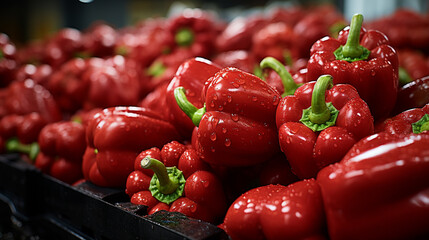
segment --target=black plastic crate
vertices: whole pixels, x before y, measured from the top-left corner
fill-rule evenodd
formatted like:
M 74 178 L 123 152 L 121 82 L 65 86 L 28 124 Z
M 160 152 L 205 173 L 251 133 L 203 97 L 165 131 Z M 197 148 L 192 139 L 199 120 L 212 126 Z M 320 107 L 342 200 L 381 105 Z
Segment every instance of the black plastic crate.
M 195 240 L 228 239 L 226 233 L 215 225 L 195 219 L 191 219 L 180 213 L 163 211 L 147 216 L 147 207 L 130 203 L 128 198 L 123 189 L 107 188 L 99 187 L 87 182 L 72 186 L 42 173 L 29 163 L 24 161 L 18 155 L 10 156 L 0 156 L 0 212 L 11 215 L 3 218 L 1 224 L 13 230 L 22 236 L 35 236 L 39 239 L 98 239 L 103 240 L 124 239 L 190 239 Z

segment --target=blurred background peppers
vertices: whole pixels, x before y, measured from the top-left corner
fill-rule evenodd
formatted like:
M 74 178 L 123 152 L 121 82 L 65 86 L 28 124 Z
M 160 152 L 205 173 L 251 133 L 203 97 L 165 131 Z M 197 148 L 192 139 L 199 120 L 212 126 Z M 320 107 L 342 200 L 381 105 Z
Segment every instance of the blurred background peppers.
M 334 80 L 334 84 L 343 83 L 347 83 L 353 85 L 357 90 L 361 98 L 366 101 L 376 121 L 388 117 L 395 105 L 398 87 L 398 57 L 396 52 L 393 47 L 389 45 L 389 40 L 383 33 L 373 30 L 366 30 L 361 27 L 363 20 L 363 15 L 357 14 L 353 16 L 350 26 L 339 33 L 338 39 L 332 38 L 323 38 L 314 43 L 311 49 L 311 56 L 307 66 L 308 71 L 306 76 L 308 81 L 315 80 L 320 76 L 324 74 L 330 74 Z
M 72 184 L 83 178 L 82 169 L 82 158 L 84 154 L 86 146 L 85 135 L 85 127 L 80 123 L 69 121 L 62 121 L 60 122 L 52 123 L 45 126 L 41 131 L 38 140 L 40 151 L 35 161 L 35 166 L 43 172 L 48 174 L 58 179 L 67 183 Z

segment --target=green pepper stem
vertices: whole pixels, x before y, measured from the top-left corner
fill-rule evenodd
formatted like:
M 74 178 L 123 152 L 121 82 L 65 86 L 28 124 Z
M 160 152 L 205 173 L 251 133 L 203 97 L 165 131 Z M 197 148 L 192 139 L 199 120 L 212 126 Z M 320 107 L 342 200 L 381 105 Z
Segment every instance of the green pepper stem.
M 295 83 L 291 75 L 286 69 L 284 65 L 279 61 L 276 59 L 272 57 L 266 57 L 260 62 L 260 66 L 262 69 L 266 68 L 270 68 L 274 70 L 280 77 L 282 81 L 282 83 L 284 87 L 284 92 L 282 95 L 282 97 L 294 94 L 296 90 L 300 85 Z
M 399 73 L 398 71 L 399 77 L 399 82 L 401 86 L 405 85 L 413 81 L 413 80 L 409 74 L 408 74 L 407 70 L 402 67 L 399 67 Z
M 39 146 L 37 142 L 36 142 L 29 144 L 23 144 L 16 138 L 12 138 L 7 141 L 5 147 L 6 145 L 6 150 L 9 152 L 16 152 L 26 154 L 30 157 L 30 159 L 34 161 L 36 158 L 39 152 Z
M 349 33 L 346 44 L 344 46 L 340 46 L 334 53 L 337 60 L 345 60 L 351 62 L 367 59 L 370 55 L 370 51 L 364 47 L 359 44 L 361 27 L 362 27 L 363 17 L 361 14 L 355 14 L 352 18 L 350 25 Z
M 333 81 L 332 76 L 328 75 L 324 75 L 320 77 L 319 78 L 314 87 L 311 103 L 311 111 L 309 116 L 310 120 L 314 123 L 320 124 L 325 122 L 330 119 L 331 114 L 328 108 L 325 100 L 325 96 L 326 90 L 332 88 L 333 84 Z
M 189 46 L 193 43 L 194 39 L 194 34 L 192 30 L 188 28 L 182 28 L 178 30 L 175 36 L 175 40 L 178 45 L 181 46 Z
M 425 114 L 421 119 L 414 123 L 412 123 L 412 129 L 413 133 L 419 134 L 425 131 L 429 131 L 429 114 Z
M 321 75 L 318 79 L 314 87 L 312 95 L 311 106 L 308 108 L 303 110 L 302 118 L 300 120 L 303 124 L 314 131 L 321 131 L 327 128 L 335 125 L 336 121 L 339 111 L 335 108 L 331 102 L 326 103 L 325 95 L 327 90 L 333 86 L 333 80 L 332 76 L 328 75 Z
M 166 70 L 167 68 L 163 63 L 159 61 L 155 61 L 147 70 L 147 74 L 150 76 L 157 77 L 161 76 Z
M 194 125 L 198 127 L 202 117 L 205 114 L 206 110 L 205 106 L 199 109 L 197 108 L 190 102 L 189 101 L 186 96 L 185 89 L 182 87 L 176 87 L 174 91 L 174 95 L 177 103 L 184 113 L 191 119 L 194 124 Z
M 349 57 L 357 57 L 361 55 L 362 53 L 362 49 L 357 47 L 359 46 L 360 32 L 363 20 L 363 16 L 360 14 L 355 14 L 352 18 L 348 37 L 347 41 L 343 48 L 343 55 Z
M 157 177 L 159 182 L 159 186 L 158 187 L 160 192 L 164 194 L 169 194 L 175 192 L 178 187 L 178 182 L 171 179 L 170 178 L 168 174 L 167 169 L 163 163 L 156 159 L 149 157 L 145 157 L 141 162 L 141 167 L 145 169 L 151 169 L 155 173 Z

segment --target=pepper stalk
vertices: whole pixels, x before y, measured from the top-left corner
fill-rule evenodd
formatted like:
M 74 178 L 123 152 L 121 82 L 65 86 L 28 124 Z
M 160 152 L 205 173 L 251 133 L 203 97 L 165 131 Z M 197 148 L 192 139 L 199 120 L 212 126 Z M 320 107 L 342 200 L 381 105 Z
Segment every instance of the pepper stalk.
M 174 94 L 176 101 L 178 105 L 187 116 L 191 119 L 194 124 L 194 125 L 198 127 L 202 117 L 205 113 L 206 112 L 206 108 L 205 106 L 199 109 L 194 106 L 187 98 L 185 89 L 182 87 L 178 87 L 174 89 Z
M 359 40 L 360 42 L 360 33 L 362 25 L 363 19 L 363 14 L 355 14 L 352 18 L 350 25 L 349 34 L 345 45 L 341 45 L 338 49 L 334 51 L 334 55 L 335 55 L 337 60 L 344 60 L 349 62 L 353 62 L 361 60 L 367 60 L 371 52 L 366 48 L 360 45 Z
M 265 68 L 270 68 L 274 70 L 280 77 L 282 81 L 282 85 L 284 86 L 284 92 L 281 97 L 283 97 L 294 94 L 297 88 L 301 86 L 303 84 L 296 84 L 291 75 L 286 69 L 284 65 L 279 61 L 276 59 L 272 57 L 266 57 L 260 62 L 260 66 L 263 70 Z
M 314 131 L 321 131 L 331 126 L 334 126 L 339 112 L 332 104 L 332 102 L 326 103 L 325 96 L 327 90 L 333 87 L 333 79 L 331 75 L 321 75 L 318 79 L 314 87 L 312 95 L 311 106 L 303 111 L 302 117 L 299 121 Z
M 145 169 L 150 169 L 155 172 L 150 182 L 149 190 L 154 198 L 164 203 L 169 204 L 173 202 L 183 195 L 184 188 L 186 181 L 183 174 L 180 170 L 175 167 L 166 167 L 163 163 L 156 159 L 149 157 L 145 157 L 141 162 L 141 167 Z
M 7 141 L 5 145 L 7 152 L 16 152 L 20 153 L 27 154 L 33 162 L 36 158 L 40 150 L 39 146 L 37 142 L 34 142 L 30 144 L 24 144 L 20 142 L 17 138 L 12 138 L 8 140 Z

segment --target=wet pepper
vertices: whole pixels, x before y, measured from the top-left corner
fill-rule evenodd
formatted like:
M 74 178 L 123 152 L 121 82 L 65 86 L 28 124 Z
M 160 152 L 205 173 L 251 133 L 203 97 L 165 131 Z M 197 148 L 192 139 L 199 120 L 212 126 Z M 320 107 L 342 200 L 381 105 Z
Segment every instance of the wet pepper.
M 185 94 L 185 88 L 175 88 L 175 94 L 178 105 L 192 120 L 198 129 L 192 140 L 194 147 L 203 160 L 212 165 L 231 166 L 250 166 L 266 161 L 279 152 L 277 132 L 275 122 L 275 111 L 281 97 L 277 91 L 268 84 L 256 76 L 235 68 L 224 68 L 218 72 L 207 81 L 203 91 L 204 107 L 198 109 L 187 100 Z
M 429 103 L 422 108 L 416 108 L 407 110 L 395 116 L 384 121 L 379 127 L 376 131 L 381 131 L 389 133 L 398 136 L 398 138 L 402 137 L 411 133 L 419 134 L 424 132 L 429 133 Z
M 99 186 L 120 187 L 124 187 L 128 176 L 133 170 L 134 161 L 136 157 L 142 150 L 155 146 L 160 146 L 174 139 L 180 139 L 180 136 L 172 125 L 154 112 L 144 108 L 136 107 L 113 107 L 105 109 L 101 112 L 97 113 L 88 123 L 86 131 L 87 148 L 84 155 L 82 168 L 85 179 L 90 181 Z
M 180 212 L 190 217 L 214 223 L 220 222 L 225 214 L 227 208 L 225 195 L 220 181 L 214 174 L 210 172 L 207 164 L 200 159 L 194 149 L 181 144 L 176 141 L 172 141 L 164 146 L 161 150 L 158 148 L 151 148 L 140 153 L 135 160 L 135 171 L 132 172 L 127 179 L 126 192 L 131 198 L 131 202 L 135 204 L 139 204 L 148 206 L 148 214 L 152 214 L 161 210 Z
M 281 148 L 289 162 L 294 173 L 301 179 L 315 177 L 318 171 L 329 164 L 340 161 L 350 148 L 360 139 L 373 133 L 374 129 L 373 118 L 367 105 L 359 96 L 356 90 L 353 86 L 346 84 L 333 85 L 333 78 L 329 75 L 323 75 L 315 82 L 307 83 L 297 89 L 294 95 L 289 95 L 282 99 L 278 106 L 276 118 L 279 134 L 279 140 Z
M 320 186 L 327 220 L 330 239 L 334 240 L 345 239 L 427 239 L 429 235 L 427 224 L 429 217 L 429 207 L 427 203 L 429 184 L 429 134 L 412 134 L 399 138 L 393 134 L 379 133 L 365 138 L 355 144 L 340 162 L 329 166 L 321 170 L 316 178 Z
M 184 138 L 190 139 L 193 129 L 195 126 L 193 123 L 180 108 L 177 103 L 175 98 L 174 91 L 177 87 L 182 87 L 186 89 L 186 97 L 192 104 L 198 108 L 203 107 L 203 102 L 201 95 L 202 90 L 206 81 L 217 72 L 220 70 L 220 67 L 206 59 L 200 58 L 192 58 L 182 63 L 179 67 L 174 77 L 170 82 L 166 90 L 166 99 L 167 109 L 164 110 L 169 112 L 169 120 L 178 130 Z
M 363 19 L 362 15 L 358 14 L 353 16 L 350 26 L 342 30 L 339 34 L 338 39 L 330 38 L 323 38 L 314 43 L 311 49 L 311 56 L 307 68 L 308 71 L 306 76 L 308 81 L 312 81 L 324 74 L 328 74 L 333 76 L 334 84 L 343 83 L 347 83 L 352 85 L 358 90 L 359 94 L 368 104 L 375 119 L 377 120 L 388 116 L 395 104 L 398 87 L 398 57 L 396 51 L 389 45 L 389 41 L 383 33 L 375 30 L 367 30 L 361 27 Z
M 306 179 L 286 186 L 280 185 L 268 185 L 252 189 L 243 194 L 232 203 L 227 212 L 222 225 L 220 225 L 233 240 L 292 239 L 326 239 L 326 223 L 320 189 L 315 179 Z
M 71 121 L 64 121 L 62 122 L 58 122 L 46 125 L 41 131 L 38 140 L 40 151 L 36 158 L 35 165 L 44 172 L 54 177 L 67 183 L 71 184 L 82 178 L 82 159 L 86 148 L 85 135 L 85 127 L 79 123 Z
M 392 113 L 394 114 L 398 114 L 403 111 L 414 108 L 420 108 L 424 106 L 429 102 L 429 75 L 415 80 L 408 83 L 401 87 L 398 92 L 395 107 Z

